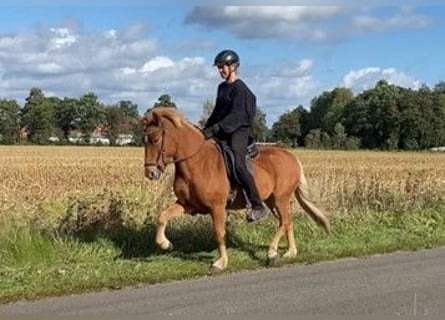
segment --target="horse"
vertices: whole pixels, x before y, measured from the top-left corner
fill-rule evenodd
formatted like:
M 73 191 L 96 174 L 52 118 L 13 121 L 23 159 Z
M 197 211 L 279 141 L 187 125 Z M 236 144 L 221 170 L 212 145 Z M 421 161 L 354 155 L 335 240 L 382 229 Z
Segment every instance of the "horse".
M 167 224 L 170 219 L 188 214 L 211 214 L 213 229 L 217 245 L 218 257 L 213 263 L 212 272 L 217 273 L 222 271 L 228 266 L 228 258 L 225 241 L 225 233 L 226 209 L 237 210 L 246 208 L 246 200 L 241 189 L 238 186 L 234 201 L 227 207 L 231 186 L 223 158 L 213 139 L 206 140 L 201 129 L 190 122 L 175 108 L 169 107 L 152 108 L 141 119 L 144 143 L 144 174 L 150 180 L 159 180 L 168 165 L 173 164 L 175 168 L 173 185 L 176 201 L 158 215 L 156 230 L 156 244 L 163 250 L 172 250 L 173 246 L 165 234 Z M 327 211 L 317 207 L 309 198 L 308 187 L 301 162 L 288 150 L 275 146 L 258 146 L 259 154 L 251 160 L 253 164 L 254 179 L 262 200 L 279 221 L 279 226 L 270 243 L 267 256 L 270 264 L 279 259 L 278 246 L 281 238 L 286 234 L 288 246 L 283 258 L 293 258 L 297 255 L 292 218 L 290 211 L 292 196 L 294 195 L 303 209 L 328 233 L 330 232 L 330 215 Z

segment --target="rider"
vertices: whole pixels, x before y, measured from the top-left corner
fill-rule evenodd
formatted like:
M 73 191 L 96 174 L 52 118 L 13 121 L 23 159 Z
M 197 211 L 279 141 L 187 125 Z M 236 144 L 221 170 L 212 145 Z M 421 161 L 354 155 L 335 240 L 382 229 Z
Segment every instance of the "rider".
M 247 168 L 246 161 L 247 148 L 249 137 L 249 133 L 254 121 L 256 110 L 256 97 L 244 82 L 238 77 L 237 72 L 240 62 L 238 54 L 232 50 L 223 50 L 216 55 L 214 63 L 221 77 L 224 81 L 220 83 L 218 87 L 215 107 L 207 121 L 204 127 L 204 134 L 206 138 L 216 137 L 220 140 L 225 141 L 231 148 L 233 152 L 235 160 L 235 169 L 244 190 L 251 204 L 251 207 L 247 215 L 247 220 L 251 222 L 260 219 L 266 214 L 266 210 L 262 202 L 252 176 Z

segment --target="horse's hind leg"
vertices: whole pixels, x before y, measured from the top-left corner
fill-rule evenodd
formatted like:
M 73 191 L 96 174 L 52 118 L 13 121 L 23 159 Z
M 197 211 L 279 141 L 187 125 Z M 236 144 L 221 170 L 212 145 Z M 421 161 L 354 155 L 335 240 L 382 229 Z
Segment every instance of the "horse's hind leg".
M 287 259 L 294 258 L 297 256 L 297 250 L 295 240 L 293 224 L 292 220 L 290 217 L 290 222 L 287 228 L 286 234 L 287 234 L 288 245 L 288 249 L 286 253 L 282 256 L 285 258 L 289 258 Z
M 269 264 L 272 265 L 278 260 L 278 246 L 281 239 L 284 234 L 288 235 L 287 236 L 288 244 L 288 250 L 283 256 L 287 258 L 292 258 L 296 256 L 297 252 L 293 230 L 293 224 L 290 213 L 290 199 L 285 197 L 275 202 L 275 209 L 277 210 L 279 222 L 279 227 L 274 236 L 269 246 L 268 255 Z
M 174 217 L 178 217 L 184 214 L 185 210 L 183 206 L 179 203 L 175 203 L 159 214 L 156 233 L 156 242 L 162 250 L 171 250 L 173 247 L 171 243 L 165 235 L 165 231 L 168 221 Z

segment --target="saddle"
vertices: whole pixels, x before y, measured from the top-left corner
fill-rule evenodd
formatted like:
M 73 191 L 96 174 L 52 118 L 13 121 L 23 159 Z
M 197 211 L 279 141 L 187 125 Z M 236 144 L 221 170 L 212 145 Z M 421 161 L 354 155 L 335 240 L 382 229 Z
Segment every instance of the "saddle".
M 235 166 L 235 159 L 232 150 L 226 141 L 216 140 L 216 144 L 224 160 L 226 171 L 230 184 L 230 191 L 229 198 L 226 204 L 231 205 L 234 201 L 236 196 L 235 185 L 241 185 L 240 181 L 236 173 Z M 258 156 L 259 152 L 258 147 L 257 147 L 253 138 L 249 137 L 249 142 L 247 147 L 246 162 L 247 168 L 253 176 L 253 165 L 251 160 Z M 250 203 L 246 196 L 247 203 Z

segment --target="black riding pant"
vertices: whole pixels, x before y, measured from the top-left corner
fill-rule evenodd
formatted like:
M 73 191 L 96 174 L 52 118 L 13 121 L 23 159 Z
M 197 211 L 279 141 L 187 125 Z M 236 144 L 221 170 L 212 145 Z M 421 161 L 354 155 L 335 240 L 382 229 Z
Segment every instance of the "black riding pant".
M 233 152 L 235 160 L 235 167 L 236 173 L 245 192 L 251 203 L 253 209 L 258 209 L 263 207 L 262 202 L 255 184 L 255 182 L 251 174 L 248 170 L 246 163 L 247 150 L 249 134 L 249 127 L 242 127 L 231 135 L 228 142 Z

